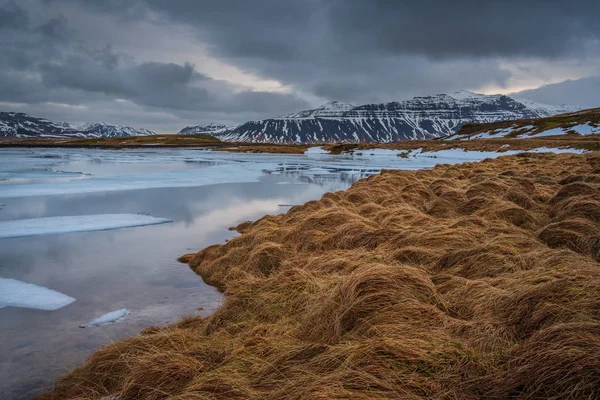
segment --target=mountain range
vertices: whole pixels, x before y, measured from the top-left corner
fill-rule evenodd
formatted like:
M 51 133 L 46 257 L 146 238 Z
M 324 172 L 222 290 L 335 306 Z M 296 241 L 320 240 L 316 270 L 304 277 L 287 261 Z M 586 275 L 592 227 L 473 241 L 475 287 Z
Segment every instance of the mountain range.
M 179 133 L 206 133 L 225 141 L 244 142 L 296 143 L 359 142 L 393 142 L 402 140 L 439 138 L 456 133 L 464 123 L 486 123 L 509 120 L 546 117 L 563 113 L 577 111 L 581 107 L 548 105 L 526 100 L 517 99 L 504 95 L 487 95 L 464 91 L 460 91 L 450 95 L 444 94 L 414 98 L 404 101 L 356 106 L 335 101 L 329 102 L 318 108 L 267 119 L 247 122 L 232 128 L 217 124 L 185 128 Z
M 154 135 L 154 132 L 146 129 L 135 128 L 128 126 L 107 124 L 103 122 L 99 123 L 89 123 L 80 125 L 63 122 L 53 122 L 46 119 L 34 117 L 24 113 L 6 112 L 0 112 L 0 137 L 39 138 L 86 138 L 140 136 Z
M 579 110 L 581 107 L 548 105 L 504 95 L 486 95 L 465 91 L 460 91 L 450 95 L 442 94 L 414 98 L 404 101 L 356 106 L 336 101 L 328 102 L 320 107 L 256 121 L 250 121 L 238 126 L 229 126 L 221 124 L 190 126 L 181 130 L 179 134 L 207 134 L 224 141 L 241 142 L 292 143 L 371 142 L 385 143 L 413 139 L 433 139 L 455 134 L 465 123 L 487 123 L 510 120 L 540 118 Z M 24 113 L 0 112 L 0 136 L 27 138 L 84 138 L 140 136 L 155 135 L 150 130 L 103 123 L 90 123 L 79 125 L 63 122 L 53 122 L 46 119 L 34 117 Z

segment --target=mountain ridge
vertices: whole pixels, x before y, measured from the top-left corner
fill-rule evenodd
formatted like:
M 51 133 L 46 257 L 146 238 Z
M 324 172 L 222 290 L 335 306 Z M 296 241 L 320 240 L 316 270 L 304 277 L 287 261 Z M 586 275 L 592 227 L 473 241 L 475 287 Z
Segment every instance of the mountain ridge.
M 157 134 L 151 130 L 123 125 L 114 125 L 103 122 L 87 123 L 79 125 L 66 122 L 56 122 L 48 120 L 44 118 L 35 117 L 25 113 L 15 112 L 0 112 L 0 137 L 35 138 L 88 138 L 111 137 L 146 136 Z
M 455 134 L 465 123 L 486 123 L 510 120 L 547 117 L 558 114 L 580 110 L 580 107 L 548 105 L 527 100 L 517 100 L 505 95 L 486 95 L 463 90 L 450 94 L 440 94 L 416 97 L 409 100 L 384 103 L 376 103 L 357 106 L 336 101 L 328 102 L 320 107 L 256 121 L 249 121 L 232 129 L 223 129 L 216 132 L 201 132 L 211 134 L 223 141 L 242 142 L 291 143 L 308 143 L 381 142 L 386 143 L 405 140 L 433 139 Z

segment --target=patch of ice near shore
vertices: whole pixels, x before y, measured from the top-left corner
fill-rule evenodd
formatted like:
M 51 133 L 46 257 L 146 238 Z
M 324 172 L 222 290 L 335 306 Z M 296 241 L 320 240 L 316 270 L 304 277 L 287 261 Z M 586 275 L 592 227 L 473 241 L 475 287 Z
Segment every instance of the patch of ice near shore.
M 304 154 L 307 155 L 325 154 L 329 154 L 330 153 L 322 148 L 323 147 L 318 146 L 314 146 L 316 147 L 311 147 L 306 150 Z
M 0 307 L 10 306 L 13 307 L 30 308 L 44 310 L 55 310 L 67 306 L 76 300 L 76 299 L 62 293 L 40 286 L 13 279 L 5 278 L 0 278 Z
M 51 234 L 106 230 L 131 227 L 151 225 L 172 222 L 171 220 L 163 218 L 158 218 L 147 215 L 133 214 L 98 214 L 96 215 L 50 217 L 16 220 L 0 221 L 0 239 Z
M 85 324 L 79 325 L 80 329 L 81 328 L 95 327 L 109 324 L 122 322 L 130 313 L 128 309 L 125 308 L 107 313 L 99 317 L 92 320 Z

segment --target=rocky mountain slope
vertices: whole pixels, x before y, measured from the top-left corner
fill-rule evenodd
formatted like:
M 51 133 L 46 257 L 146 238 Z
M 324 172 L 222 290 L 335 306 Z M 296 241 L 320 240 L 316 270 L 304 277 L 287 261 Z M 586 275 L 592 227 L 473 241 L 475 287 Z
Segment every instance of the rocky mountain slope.
M 217 135 L 234 130 L 238 126 L 230 126 L 221 124 L 211 123 L 212 124 L 205 125 L 191 126 L 183 128 L 178 134 L 204 134 Z
M 155 133 L 149 130 L 120 125 L 113 125 L 105 123 L 89 123 L 81 125 L 77 125 L 63 122 L 54 122 L 41 118 L 34 117 L 24 113 L 6 112 L 0 112 L 0 137 L 41 138 L 86 138 L 109 137 L 117 137 L 140 136 L 154 135 Z
M 357 106 L 336 102 L 330 102 L 316 109 L 303 111 L 275 118 L 248 122 L 233 129 L 212 133 L 221 140 L 245 142 L 297 143 L 355 142 L 381 142 L 385 143 L 411 139 L 432 139 L 454 134 L 466 123 L 486 123 L 510 120 L 545 117 L 561 113 L 576 111 L 577 107 L 546 105 L 525 100 L 516 100 L 504 95 L 484 95 L 466 91 L 460 91 L 451 95 L 441 94 L 432 96 L 418 97 L 405 101 Z

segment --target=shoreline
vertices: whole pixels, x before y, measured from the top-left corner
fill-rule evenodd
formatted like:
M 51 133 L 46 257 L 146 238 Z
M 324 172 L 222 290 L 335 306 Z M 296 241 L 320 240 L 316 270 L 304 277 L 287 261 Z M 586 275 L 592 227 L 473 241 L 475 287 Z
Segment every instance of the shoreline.
M 535 138 L 483 138 L 467 140 L 410 140 L 392 143 L 330 143 L 296 144 L 243 143 L 207 141 L 203 137 L 200 142 L 190 143 L 182 142 L 187 138 L 176 138 L 178 143 L 127 143 L 128 138 L 119 138 L 115 144 L 115 138 L 108 138 L 90 141 L 89 139 L 71 141 L 31 140 L 24 140 L 13 142 L 0 139 L 0 148 L 82 148 L 115 150 L 126 149 L 154 149 L 158 148 L 181 149 L 207 149 L 216 151 L 251 153 L 292 154 L 304 154 L 310 147 L 320 147 L 331 154 L 354 153 L 376 149 L 382 149 L 404 151 L 411 151 L 419 149 L 423 151 L 437 151 L 455 149 L 462 149 L 466 151 L 488 151 L 505 152 L 511 150 L 532 150 L 538 148 L 571 148 L 589 151 L 595 151 L 600 150 L 600 135 L 558 135 Z
M 600 152 L 581 155 L 523 154 L 416 171 L 386 171 L 359 181 L 346 191 L 330 193 L 279 215 L 269 215 L 236 228 L 241 235 L 221 244 L 181 257 L 202 279 L 225 293 L 224 304 L 208 318 L 188 318 L 170 326 L 146 328 L 141 334 L 109 346 L 93 354 L 86 364 L 65 376 L 54 391 L 38 397 L 46 400 L 110 396 L 121 399 L 176 396 L 211 396 L 215 398 L 298 398 L 309 394 L 316 398 L 420 397 L 503 398 L 510 396 L 537 397 L 548 394 L 592 397 L 600 392 L 598 362 L 600 355 L 600 323 L 594 315 L 600 302 L 600 242 L 594 239 L 600 232 Z

